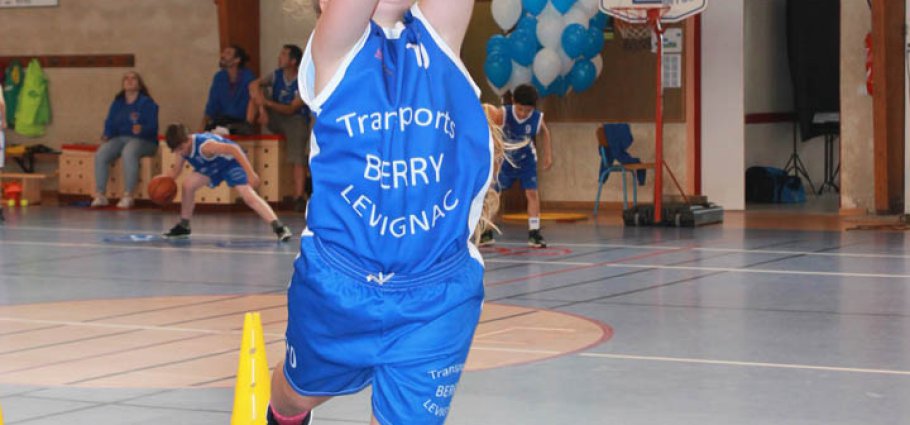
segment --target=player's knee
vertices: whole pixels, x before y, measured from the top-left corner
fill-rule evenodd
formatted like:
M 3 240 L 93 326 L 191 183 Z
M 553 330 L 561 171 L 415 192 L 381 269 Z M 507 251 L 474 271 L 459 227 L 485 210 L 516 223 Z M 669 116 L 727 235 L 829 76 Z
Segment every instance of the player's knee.
M 184 192 L 187 192 L 192 193 L 196 191 L 197 187 L 193 182 L 193 179 L 185 179 L 182 183 L 182 188 Z

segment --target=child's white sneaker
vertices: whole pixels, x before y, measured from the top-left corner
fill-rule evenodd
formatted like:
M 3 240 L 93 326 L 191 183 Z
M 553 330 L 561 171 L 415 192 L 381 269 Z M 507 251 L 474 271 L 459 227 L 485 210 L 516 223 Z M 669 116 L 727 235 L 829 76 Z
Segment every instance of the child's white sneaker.
M 94 197 L 90 205 L 92 207 L 102 207 L 106 206 L 110 203 L 109 202 L 107 198 L 103 196 L 98 196 Z
M 117 205 L 117 208 L 123 209 L 127 209 L 131 208 L 134 204 L 134 201 L 132 197 L 128 196 L 123 196 L 119 201 Z

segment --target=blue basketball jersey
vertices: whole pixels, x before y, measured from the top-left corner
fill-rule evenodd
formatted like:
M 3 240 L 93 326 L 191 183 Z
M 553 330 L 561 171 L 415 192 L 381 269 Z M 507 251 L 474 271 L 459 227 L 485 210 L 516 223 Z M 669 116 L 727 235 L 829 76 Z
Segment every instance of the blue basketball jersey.
M 222 143 L 235 144 L 235 142 L 212 133 L 200 133 L 192 135 L 192 141 L 193 145 L 189 155 L 184 157 L 188 163 L 193 167 L 195 171 L 211 178 L 218 175 L 226 170 L 236 167 L 241 167 L 239 163 L 234 157 L 227 155 L 217 155 L 210 157 L 205 156 L 201 151 L 202 146 L 206 143 L 211 141 Z
M 481 262 L 479 253 L 468 240 L 481 214 L 483 198 L 492 177 L 492 138 L 479 98 L 479 90 L 462 64 L 422 15 L 416 4 L 395 29 L 384 29 L 372 22 L 318 97 L 314 91 L 315 70 L 308 43 L 299 77 L 301 96 L 318 117 L 312 131 L 310 164 L 314 188 L 307 212 L 307 229 L 303 236 L 316 236 L 328 249 L 346 257 L 368 272 L 411 274 L 424 273 L 440 261 L 467 250 Z
M 287 105 L 291 104 L 298 95 L 299 85 L 296 77 L 290 81 L 286 81 L 284 78 L 284 71 L 280 68 L 275 70 L 272 76 L 272 96 L 273 100 L 282 104 Z M 310 111 L 308 107 L 305 104 L 298 112 L 298 114 L 309 117 Z
M 528 142 L 525 146 L 517 150 L 506 152 L 513 158 L 523 158 L 530 155 L 536 162 L 536 150 L 535 148 L 536 136 L 540 130 L 541 124 L 543 120 L 543 113 L 536 109 L 527 117 L 523 120 L 519 120 L 516 115 L 512 105 L 507 105 L 503 107 L 503 124 L 502 128 L 505 143 L 523 143 Z

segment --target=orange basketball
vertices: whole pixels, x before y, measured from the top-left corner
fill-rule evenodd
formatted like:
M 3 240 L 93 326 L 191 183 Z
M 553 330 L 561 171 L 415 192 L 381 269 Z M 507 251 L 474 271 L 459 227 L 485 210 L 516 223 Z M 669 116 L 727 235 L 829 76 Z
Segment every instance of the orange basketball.
M 155 203 L 162 206 L 165 206 L 171 203 L 175 198 L 177 191 L 177 186 L 175 180 L 169 176 L 161 175 L 153 178 L 149 183 L 148 188 L 149 198 Z

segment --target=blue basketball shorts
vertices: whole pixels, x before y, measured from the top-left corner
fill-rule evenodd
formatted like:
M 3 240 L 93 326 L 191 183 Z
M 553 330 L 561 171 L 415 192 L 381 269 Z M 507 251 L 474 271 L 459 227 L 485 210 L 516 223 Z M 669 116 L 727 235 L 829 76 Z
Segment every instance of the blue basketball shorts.
M 240 165 L 220 170 L 207 176 L 210 180 L 209 185 L 211 188 L 215 188 L 223 182 L 227 183 L 229 187 L 234 187 L 240 185 L 244 185 L 248 184 L 248 177 L 244 169 Z
M 295 269 L 288 291 L 287 347 L 284 370 L 288 382 L 299 394 L 307 396 L 333 396 L 355 393 L 372 384 L 372 413 L 382 425 L 426 425 L 444 423 L 466 360 L 473 335 L 479 320 L 483 298 L 483 266 L 465 250 L 419 276 L 392 275 L 371 276 L 317 238 L 308 236 L 301 239 L 301 253 L 295 261 Z
M 516 180 L 520 181 L 521 187 L 525 190 L 534 190 L 538 188 L 538 183 L 537 162 L 535 157 L 529 154 L 514 158 L 513 159 L 514 164 L 508 161 L 503 161 L 501 168 L 496 181 L 496 188 L 497 192 L 501 192 L 511 187 Z

